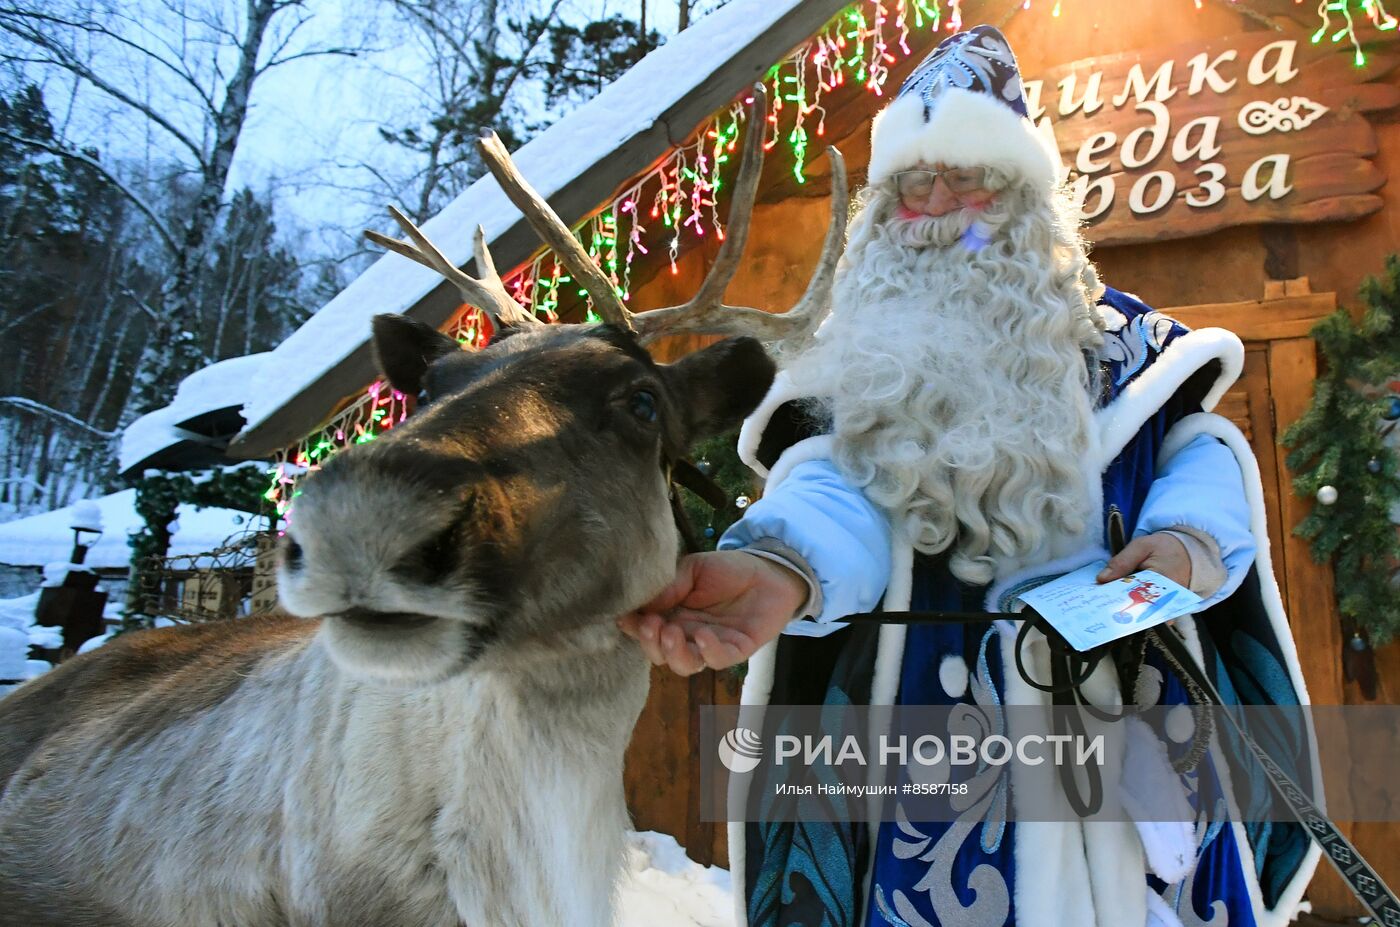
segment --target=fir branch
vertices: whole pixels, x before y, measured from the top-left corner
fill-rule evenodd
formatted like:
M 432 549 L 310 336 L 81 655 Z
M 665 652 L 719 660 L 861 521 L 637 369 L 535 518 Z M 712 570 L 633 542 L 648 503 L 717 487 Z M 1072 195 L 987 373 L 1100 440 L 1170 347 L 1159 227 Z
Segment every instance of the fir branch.
M 1400 255 L 1387 258 L 1385 274 L 1365 280 L 1359 294 L 1368 307 L 1357 322 L 1343 309 L 1318 323 L 1311 332 L 1325 361 L 1309 410 L 1287 429 L 1280 442 L 1292 448 L 1286 462 L 1295 474 L 1293 489 L 1299 496 L 1314 497 L 1323 486 L 1335 486 L 1339 495 L 1333 505 L 1317 505 L 1294 529 L 1295 534 L 1309 541 L 1314 559 L 1334 564 L 1338 607 L 1345 620 L 1380 645 L 1400 633 L 1400 529 L 1391 520 L 1391 511 L 1400 505 L 1400 461 L 1379 424 L 1389 415 L 1395 399 L 1388 384 L 1400 375 Z

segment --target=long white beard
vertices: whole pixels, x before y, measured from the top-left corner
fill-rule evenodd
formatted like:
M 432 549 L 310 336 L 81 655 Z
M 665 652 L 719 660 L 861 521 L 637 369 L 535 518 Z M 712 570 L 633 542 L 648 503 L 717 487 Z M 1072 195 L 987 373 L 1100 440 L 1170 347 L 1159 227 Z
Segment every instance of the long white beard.
M 917 549 L 931 555 L 951 548 L 950 569 L 962 581 L 983 585 L 1009 565 L 1063 553 L 1064 542 L 1082 537 L 1096 519 L 1088 467 L 1093 435 L 1089 369 L 1085 355 L 1102 341 L 1089 291 L 1097 285 L 1081 247 L 1061 246 L 1052 208 L 1012 189 L 976 225 L 991 241 L 975 252 L 958 240 L 970 222 L 965 212 L 936 223 L 888 218 L 893 204 L 874 195 L 856 221 L 835 289 L 833 309 L 812 347 L 791 362 L 790 377 L 806 393 L 827 397 L 820 411 L 831 418 L 837 466 L 890 516 Z

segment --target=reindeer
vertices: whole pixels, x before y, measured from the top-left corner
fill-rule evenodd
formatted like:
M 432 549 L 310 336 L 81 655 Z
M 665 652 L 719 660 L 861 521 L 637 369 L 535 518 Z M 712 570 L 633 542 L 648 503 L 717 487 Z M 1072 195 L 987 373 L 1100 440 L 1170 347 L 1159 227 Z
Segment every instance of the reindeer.
M 497 322 L 499 336 L 484 351 L 467 352 L 428 325 L 390 314 L 373 320 L 376 358 L 394 388 L 426 398 L 413 418 L 374 442 L 345 451 L 307 478 L 280 550 L 279 591 L 286 615 L 132 633 L 64 664 L 0 702 L 0 924 L 30 927 L 291 927 L 609 926 L 628 820 L 622 793 L 622 756 L 647 693 L 648 664 L 613 619 L 654 595 L 672 577 L 680 544 L 671 512 L 668 469 L 698 437 L 725 432 L 756 406 L 770 384 L 774 367 L 754 337 L 730 337 L 668 366 L 653 362 L 643 344 L 671 332 L 757 334 L 768 341 L 809 330 L 826 301 L 844 232 L 845 178 L 836 152 L 833 216 L 817 268 L 802 301 L 782 317 L 721 304 L 744 245 L 761 159 L 761 107 L 755 101 L 725 244 L 698 292 L 686 305 L 633 315 L 544 200 L 523 181 L 494 135 L 482 140 L 483 154 L 501 185 L 587 291 L 607 324 L 544 326 L 508 296 L 478 229 L 475 278 L 452 265 L 413 224 L 395 212 L 409 240 L 373 239 L 442 273 Z

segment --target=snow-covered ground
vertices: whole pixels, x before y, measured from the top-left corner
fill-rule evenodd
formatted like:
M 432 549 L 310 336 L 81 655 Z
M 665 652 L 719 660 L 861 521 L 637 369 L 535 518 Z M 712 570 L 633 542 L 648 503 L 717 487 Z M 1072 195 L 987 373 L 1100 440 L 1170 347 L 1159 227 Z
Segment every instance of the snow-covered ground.
M 656 832 L 636 832 L 628 835 L 627 872 L 623 882 L 620 903 L 620 927 L 731 927 L 734 923 L 729 871 L 716 866 L 703 867 L 689 859 L 674 837 Z

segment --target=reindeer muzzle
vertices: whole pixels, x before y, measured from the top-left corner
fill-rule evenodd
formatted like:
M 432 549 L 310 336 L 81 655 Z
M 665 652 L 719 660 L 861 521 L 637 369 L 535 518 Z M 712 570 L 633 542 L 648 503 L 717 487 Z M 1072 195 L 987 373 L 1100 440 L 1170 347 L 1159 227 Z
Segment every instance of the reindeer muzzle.
M 354 625 L 366 628 L 383 630 L 398 629 L 410 630 L 424 627 L 438 620 L 436 616 L 402 612 L 384 612 L 361 608 L 353 608 L 333 615 Z

